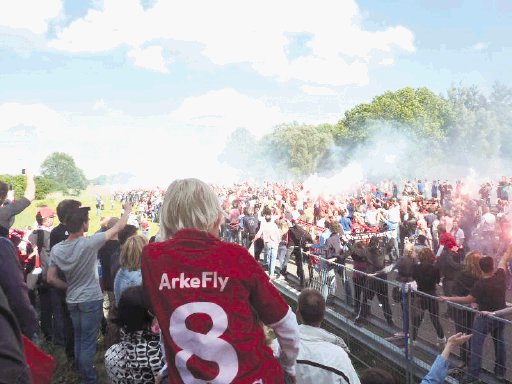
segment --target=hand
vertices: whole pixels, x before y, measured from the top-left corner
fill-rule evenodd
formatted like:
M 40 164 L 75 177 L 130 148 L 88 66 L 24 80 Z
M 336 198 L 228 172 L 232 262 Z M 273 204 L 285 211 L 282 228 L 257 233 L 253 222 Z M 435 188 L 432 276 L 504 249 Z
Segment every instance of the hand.
M 480 315 L 485 317 L 486 316 L 494 316 L 494 313 L 489 311 L 480 311 L 479 313 Z
M 100 226 L 105 227 L 106 227 L 111 218 L 112 217 L 107 217 L 103 218 L 100 222 Z
M 439 296 L 438 295 L 437 300 L 441 302 L 445 302 L 449 300 L 448 299 L 446 296 Z
M 126 213 L 130 213 L 132 211 L 133 205 L 131 203 L 127 203 L 123 205 L 124 212 Z
M 472 336 L 472 334 L 465 334 L 461 332 L 458 333 L 453 335 L 449 337 L 447 341 L 447 345 L 449 345 L 452 347 L 458 346 L 463 344 L 469 340 Z

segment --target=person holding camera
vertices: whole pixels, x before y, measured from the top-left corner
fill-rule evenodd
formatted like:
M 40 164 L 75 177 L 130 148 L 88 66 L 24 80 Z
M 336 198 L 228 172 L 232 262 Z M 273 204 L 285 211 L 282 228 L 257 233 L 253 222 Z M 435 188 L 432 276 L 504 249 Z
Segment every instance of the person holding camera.
M 27 208 L 35 198 L 35 183 L 33 174 L 29 172 L 26 172 L 26 188 L 23 197 L 17 200 L 9 201 L 6 200 L 9 190 L 9 185 L 0 181 L 0 235 L 6 237 L 8 236 L 9 228 L 14 224 L 15 216 Z

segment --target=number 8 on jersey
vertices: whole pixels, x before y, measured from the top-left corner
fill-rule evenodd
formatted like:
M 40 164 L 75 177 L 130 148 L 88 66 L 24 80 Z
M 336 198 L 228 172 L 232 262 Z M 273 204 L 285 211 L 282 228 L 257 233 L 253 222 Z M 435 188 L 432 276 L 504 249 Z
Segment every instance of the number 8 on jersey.
M 228 326 L 228 320 L 226 312 L 217 304 L 209 302 L 193 302 L 178 307 L 173 313 L 170 319 L 170 335 L 174 343 L 182 350 L 175 355 L 175 364 L 182 379 L 185 384 L 198 384 L 209 383 L 216 384 L 229 383 L 234 380 L 238 372 L 238 360 L 236 352 L 232 345 L 224 340 L 219 338 L 226 330 Z M 218 365 L 219 371 L 218 375 L 213 379 L 207 381 L 195 378 L 187 367 L 187 361 L 194 355 L 204 360 L 214 362 Z M 206 334 L 195 332 L 187 328 L 186 323 L 187 318 L 194 314 L 206 314 L 211 318 L 213 326 Z

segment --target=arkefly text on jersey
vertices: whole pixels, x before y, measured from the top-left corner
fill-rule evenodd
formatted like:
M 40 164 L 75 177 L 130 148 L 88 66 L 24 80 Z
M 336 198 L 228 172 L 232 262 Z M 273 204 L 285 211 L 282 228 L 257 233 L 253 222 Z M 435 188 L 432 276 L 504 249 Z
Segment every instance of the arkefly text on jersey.
M 159 290 L 168 289 L 186 289 L 209 288 L 219 288 L 221 293 L 225 288 L 230 277 L 224 277 L 218 276 L 217 272 L 202 272 L 200 277 L 185 277 L 185 273 L 181 272 L 177 277 L 169 277 L 167 273 L 162 274 Z

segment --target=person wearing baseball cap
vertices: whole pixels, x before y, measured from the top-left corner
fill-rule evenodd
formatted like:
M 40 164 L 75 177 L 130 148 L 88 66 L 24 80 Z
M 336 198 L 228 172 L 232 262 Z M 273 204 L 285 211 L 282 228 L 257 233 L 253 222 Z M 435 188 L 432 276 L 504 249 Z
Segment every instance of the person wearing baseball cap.
M 443 294 L 446 296 L 452 296 L 455 288 L 455 277 L 458 272 L 462 270 L 463 265 L 459 262 L 457 241 L 451 234 L 447 232 L 443 225 L 439 225 L 438 230 L 440 234 L 440 253 L 436 260 L 435 264 L 439 271 L 442 278 L 442 282 Z M 447 317 L 451 316 L 452 311 L 452 307 L 448 307 L 447 312 L 442 316 Z

